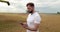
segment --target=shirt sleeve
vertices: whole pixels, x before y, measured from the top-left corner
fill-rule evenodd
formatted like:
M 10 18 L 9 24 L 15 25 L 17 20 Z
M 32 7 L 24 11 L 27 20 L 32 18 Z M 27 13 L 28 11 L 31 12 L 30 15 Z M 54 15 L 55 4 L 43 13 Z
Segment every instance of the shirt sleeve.
M 39 15 L 35 17 L 35 19 L 34 23 L 40 24 L 41 20 L 41 19 L 40 15 Z

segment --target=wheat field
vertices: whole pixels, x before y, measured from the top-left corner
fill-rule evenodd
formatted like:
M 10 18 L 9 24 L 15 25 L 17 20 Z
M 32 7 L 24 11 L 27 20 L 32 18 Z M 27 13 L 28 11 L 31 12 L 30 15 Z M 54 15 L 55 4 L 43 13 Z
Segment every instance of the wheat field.
M 13 13 L 15 14 L 11 13 L 0 13 L 0 32 L 26 32 L 26 29 L 22 28 L 20 24 L 18 23 L 22 22 L 26 22 L 27 14 L 17 14 Z M 58 14 L 40 14 L 42 19 L 39 27 L 39 31 L 42 32 L 60 32 L 60 15 Z

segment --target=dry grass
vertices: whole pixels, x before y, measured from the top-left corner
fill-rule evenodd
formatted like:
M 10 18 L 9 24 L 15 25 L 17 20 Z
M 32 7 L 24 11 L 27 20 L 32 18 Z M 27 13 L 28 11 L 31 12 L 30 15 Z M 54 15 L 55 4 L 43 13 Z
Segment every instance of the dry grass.
M 20 26 L 19 22 L 25 22 L 27 17 L 27 14 L 0 14 L 0 32 L 25 32 L 26 30 Z M 41 32 L 60 32 L 60 15 L 56 14 L 41 14 L 42 21 L 41 22 L 39 29 Z

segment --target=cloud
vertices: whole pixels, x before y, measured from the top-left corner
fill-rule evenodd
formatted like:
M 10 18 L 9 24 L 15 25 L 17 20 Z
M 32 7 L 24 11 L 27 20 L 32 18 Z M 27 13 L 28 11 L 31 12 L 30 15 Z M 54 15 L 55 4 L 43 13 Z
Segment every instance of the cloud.
M 46 1 L 41 0 L 37 7 L 36 6 L 36 10 L 40 11 L 40 13 L 57 13 L 59 11 L 60 13 L 60 0 L 44 0 Z

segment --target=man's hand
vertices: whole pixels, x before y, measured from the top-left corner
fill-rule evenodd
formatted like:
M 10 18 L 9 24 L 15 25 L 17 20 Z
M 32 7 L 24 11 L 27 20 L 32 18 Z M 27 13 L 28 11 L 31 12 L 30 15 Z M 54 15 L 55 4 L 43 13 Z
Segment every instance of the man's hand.
M 25 23 L 20 23 L 22 27 L 27 28 L 27 24 Z

